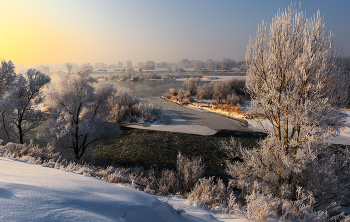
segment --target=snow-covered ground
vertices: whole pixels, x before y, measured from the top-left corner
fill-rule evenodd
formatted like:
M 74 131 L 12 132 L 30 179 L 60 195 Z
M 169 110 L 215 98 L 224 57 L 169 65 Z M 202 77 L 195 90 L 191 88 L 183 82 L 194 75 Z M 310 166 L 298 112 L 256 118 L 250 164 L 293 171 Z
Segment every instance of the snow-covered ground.
M 125 123 L 122 125 L 134 128 L 153 130 L 163 131 L 176 132 L 186 133 L 200 135 L 213 135 L 217 132 L 216 131 L 205 126 L 189 122 L 180 117 L 177 113 L 166 110 L 162 110 L 162 113 L 171 119 L 169 123 L 170 124 L 165 125 L 165 124 L 158 121 L 148 125 L 128 124 Z
M 230 218 L 226 215 L 223 215 L 220 210 L 211 211 L 195 206 L 188 206 L 186 200 L 176 197 L 165 198 L 160 196 L 151 195 L 123 185 L 109 183 L 102 180 L 85 175 L 44 167 L 40 165 L 28 164 L 20 160 L 8 159 L 0 157 L 0 221 L 141 221 L 145 222 L 168 221 L 248 221 L 234 217 Z M 181 208 L 185 211 L 179 214 Z

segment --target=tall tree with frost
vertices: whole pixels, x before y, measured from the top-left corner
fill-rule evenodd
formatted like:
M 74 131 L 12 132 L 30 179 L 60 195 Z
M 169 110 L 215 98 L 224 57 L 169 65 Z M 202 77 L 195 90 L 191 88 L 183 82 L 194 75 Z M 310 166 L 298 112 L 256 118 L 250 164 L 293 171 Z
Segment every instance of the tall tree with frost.
M 38 106 L 43 100 L 42 89 L 50 83 L 51 78 L 38 70 L 34 69 L 28 69 L 26 73 L 23 75 L 20 74 L 16 82 L 12 92 L 10 98 L 11 105 L 13 109 L 13 115 L 9 115 L 10 122 L 14 127 L 14 129 L 11 128 L 12 133 L 16 136 L 21 144 L 23 144 L 25 135 L 32 130 L 40 125 L 45 118 L 45 114 L 40 110 Z
M 3 141 L 8 142 L 12 140 L 9 126 L 9 120 L 7 117 L 10 112 L 11 108 L 11 104 L 10 100 L 11 96 L 10 90 L 13 86 L 16 78 L 15 67 L 12 61 L 7 62 L 4 60 L 1 61 L 0 76 L 0 124 L 1 122 L 0 129 L 0 139 L 5 140 Z
M 344 72 L 332 43 L 332 34 L 327 32 L 319 11 L 312 18 L 307 19 L 305 13 L 290 6 L 287 10 L 278 12 L 271 24 L 268 33 L 264 22 L 258 29 L 256 38 L 250 41 L 247 49 L 246 60 L 247 71 L 246 80 L 247 89 L 252 98 L 250 114 L 268 134 L 267 138 L 260 143 L 261 147 L 253 150 L 240 149 L 239 154 L 244 161 L 230 166 L 230 172 L 236 178 L 236 182 L 242 187 L 252 187 L 253 181 L 258 181 L 265 192 L 279 197 L 296 198 L 297 187 L 301 186 L 314 193 L 316 198 L 327 200 L 332 197 L 338 197 L 349 191 L 342 180 L 348 178 L 340 168 L 350 159 L 348 155 L 335 155 L 328 147 L 327 143 L 335 134 L 334 128 L 341 120 L 340 110 L 346 103 L 349 81 L 343 73 Z M 233 140 L 230 146 L 238 146 Z
M 84 153 L 94 142 L 109 138 L 118 138 L 120 135 L 119 127 L 112 122 L 107 120 L 106 117 L 108 114 L 107 102 L 109 97 L 113 96 L 115 89 L 111 84 L 102 84 L 97 89 L 92 85 L 98 81 L 89 75 L 93 69 L 89 64 L 85 64 L 73 74 L 69 74 L 63 75 L 57 85 L 50 86 L 47 96 L 47 100 L 51 119 L 48 123 L 46 132 L 42 135 L 48 140 L 48 142 L 59 148 L 72 148 L 76 159 L 80 159 Z
M 15 67 L 11 60 L 8 63 L 4 60 L 1 61 L 0 78 L 0 95 L 3 95 L 13 84 L 16 78 Z

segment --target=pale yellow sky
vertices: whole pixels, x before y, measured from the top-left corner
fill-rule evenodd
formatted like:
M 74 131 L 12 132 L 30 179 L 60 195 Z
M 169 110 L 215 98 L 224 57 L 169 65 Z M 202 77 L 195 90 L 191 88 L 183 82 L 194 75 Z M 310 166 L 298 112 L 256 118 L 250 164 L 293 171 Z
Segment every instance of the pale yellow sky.
M 190 0 L 167 1 L 159 0 L 102 0 L 2 0 L 0 10 L 0 58 L 7 60 L 11 60 L 16 64 L 23 64 L 27 66 L 33 64 L 56 63 L 86 63 L 103 62 L 109 64 L 130 60 L 135 65 L 139 62 L 150 60 L 157 62 L 176 62 L 183 58 L 206 61 L 207 59 L 220 60 L 224 57 L 239 61 L 244 59 L 250 36 L 254 36 L 258 25 L 264 20 L 269 22 L 275 15 L 279 8 L 287 8 L 291 0 L 271 0 L 268 5 L 264 1 L 226 0 L 214 1 Z M 335 43 L 342 49 L 345 56 L 350 55 L 350 31 L 347 27 L 350 20 L 350 15 L 347 11 L 350 6 L 350 1 L 342 1 L 310 0 L 302 4 L 302 10 L 306 11 L 310 17 L 319 9 L 325 16 L 326 26 L 335 34 Z

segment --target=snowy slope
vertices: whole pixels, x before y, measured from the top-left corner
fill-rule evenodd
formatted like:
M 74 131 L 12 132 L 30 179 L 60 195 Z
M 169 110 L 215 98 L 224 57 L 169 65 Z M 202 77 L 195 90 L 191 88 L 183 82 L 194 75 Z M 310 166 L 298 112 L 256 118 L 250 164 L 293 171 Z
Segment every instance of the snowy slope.
M 9 159 L 0 158 L 0 220 L 3 221 L 110 221 L 190 221 L 178 215 L 176 211 L 169 204 L 159 201 L 156 197 L 122 185 L 108 183 L 99 179 L 68 172 L 48 168 L 37 165 L 28 164 Z
M 159 197 L 142 192 L 135 189 L 118 184 L 109 183 L 99 179 L 70 172 L 44 167 L 40 165 L 28 164 L 20 160 L 8 159 L 0 157 L 0 221 L 141 221 L 143 222 L 150 221 L 154 222 L 159 221 L 248 221 L 243 219 L 228 218 L 219 211 L 213 212 L 193 206 L 188 206 L 186 200 L 176 197 L 169 198 L 167 203 L 158 200 Z M 179 208 L 184 209 L 186 211 L 180 215 L 176 214 Z

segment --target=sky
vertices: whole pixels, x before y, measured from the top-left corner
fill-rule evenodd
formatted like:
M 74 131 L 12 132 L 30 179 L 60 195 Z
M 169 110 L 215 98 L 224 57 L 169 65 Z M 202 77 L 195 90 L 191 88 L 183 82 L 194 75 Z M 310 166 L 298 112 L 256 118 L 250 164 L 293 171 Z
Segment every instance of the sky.
M 165 0 L 127 0 L 123 1 L 111 0 L 15 0 L 1 0 L 0 15 L 0 58 L 7 60 L 11 60 L 16 64 L 28 65 L 33 64 L 58 63 L 72 62 L 80 64 L 85 63 L 103 62 L 109 64 L 130 60 L 134 64 L 151 60 L 157 62 L 177 62 L 183 58 L 204 61 L 208 59 L 219 60 L 223 58 L 228 58 L 239 61 L 244 59 L 250 36 L 255 37 L 258 26 L 263 21 L 269 23 L 280 9 L 285 9 L 291 4 L 291 0 L 179 0 L 175 1 Z M 350 1 L 340 0 L 310 0 L 301 2 L 301 9 L 306 12 L 307 17 L 311 17 L 319 9 L 324 18 L 327 28 L 335 34 L 334 42 L 342 52 L 344 56 L 350 56 L 350 15 L 348 11 L 350 7 Z M 299 2 L 292 2 L 299 8 Z

